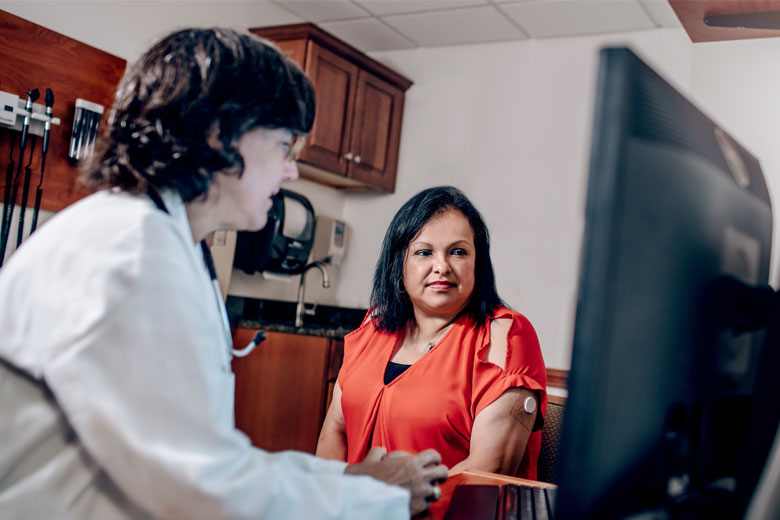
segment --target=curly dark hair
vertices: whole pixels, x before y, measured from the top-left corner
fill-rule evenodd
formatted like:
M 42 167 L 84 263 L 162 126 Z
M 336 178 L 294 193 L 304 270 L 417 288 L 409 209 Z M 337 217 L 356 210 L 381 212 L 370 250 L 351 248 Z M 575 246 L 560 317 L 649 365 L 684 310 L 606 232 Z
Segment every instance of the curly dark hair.
M 81 180 L 92 190 L 116 187 L 130 193 L 144 193 L 150 186 L 177 191 L 186 203 L 207 193 L 216 172 L 241 176 L 245 167 L 236 142 L 246 132 L 259 127 L 288 129 L 295 135 L 307 134 L 312 126 L 315 113 L 314 89 L 311 83 L 298 66 L 285 57 L 273 44 L 252 35 L 221 28 L 182 30 L 167 36 L 149 50 L 128 70 L 119 86 L 105 136 L 98 144 L 96 153 L 83 170 Z
M 400 292 L 399 285 L 402 280 L 405 256 L 408 246 L 424 225 L 436 216 L 450 209 L 457 210 L 466 217 L 474 233 L 475 255 L 475 281 L 474 290 L 468 303 L 461 313 L 469 316 L 477 327 L 484 325 L 486 318 L 500 306 L 505 305 L 497 293 L 495 278 L 489 251 L 489 235 L 487 227 L 481 215 L 468 198 L 457 187 L 441 186 L 424 190 L 415 195 L 400 208 L 392 220 L 384 238 L 375 271 L 370 304 L 374 326 L 378 329 L 396 333 L 414 317 L 412 303 L 407 294 Z

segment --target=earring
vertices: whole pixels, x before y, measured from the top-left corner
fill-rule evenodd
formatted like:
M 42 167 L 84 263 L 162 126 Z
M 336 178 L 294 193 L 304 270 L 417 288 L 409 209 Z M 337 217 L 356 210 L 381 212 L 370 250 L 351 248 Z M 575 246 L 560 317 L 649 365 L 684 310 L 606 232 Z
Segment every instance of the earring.
M 403 286 L 403 281 L 401 280 L 399 280 L 397 284 L 397 288 L 399 293 L 404 294 L 407 292 Z

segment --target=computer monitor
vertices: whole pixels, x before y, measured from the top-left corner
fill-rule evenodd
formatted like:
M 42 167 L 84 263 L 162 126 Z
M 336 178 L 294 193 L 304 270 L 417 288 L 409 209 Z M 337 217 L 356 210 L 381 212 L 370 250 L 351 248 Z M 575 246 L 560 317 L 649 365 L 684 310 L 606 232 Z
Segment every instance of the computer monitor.
M 771 203 L 758 160 L 627 48 L 602 49 L 599 70 L 569 390 L 561 442 L 557 512 L 559 518 L 621 518 L 644 512 L 687 518 L 741 517 L 777 427 L 777 398 L 768 399 L 766 385 L 776 390 L 780 375 L 758 383 L 767 333 L 757 316 L 747 333 L 730 327 L 748 303 L 768 314 L 775 294 L 768 288 L 772 226 Z M 750 287 L 758 287 L 755 302 Z

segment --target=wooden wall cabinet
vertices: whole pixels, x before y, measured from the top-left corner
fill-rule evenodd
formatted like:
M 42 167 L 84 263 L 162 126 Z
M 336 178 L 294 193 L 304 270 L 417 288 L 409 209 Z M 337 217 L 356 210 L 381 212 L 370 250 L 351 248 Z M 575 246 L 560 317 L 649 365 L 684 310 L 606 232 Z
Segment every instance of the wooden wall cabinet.
M 299 158 L 301 176 L 342 189 L 357 191 L 394 192 L 405 91 L 411 86 L 412 82 L 312 24 L 308 23 L 273 27 L 251 29 L 251 32 L 275 42 L 285 54 L 301 66 L 314 83 L 317 97 L 317 112 L 313 129 Z
M 343 341 L 323 337 L 299 335 L 276 332 L 266 332 L 266 340 L 245 358 L 233 358 L 233 368 L 236 379 L 235 402 L 236 426 L 249 437 L 254 445 L 269 451 L 296 450 L 315 453 L 318 436 L 331 398 L 343 356 Z M 250 342 L 257 331 L 253 329 L 236 328 L 232 337 L 237 348 L 241 348 Z

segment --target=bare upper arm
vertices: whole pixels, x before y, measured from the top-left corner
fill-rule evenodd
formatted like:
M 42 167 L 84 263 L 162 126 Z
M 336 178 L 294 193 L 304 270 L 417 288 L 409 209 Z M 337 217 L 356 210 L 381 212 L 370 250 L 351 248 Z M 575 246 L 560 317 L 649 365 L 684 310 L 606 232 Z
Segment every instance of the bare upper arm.
M 316 450 L 316 455 L 325 458 L 337 460 L 346 460 L 347 449 L 345 421 L 341 404 L 341 391 L 337 380 L 334 386 L 333 397 L 329 407 L 321 429 Z
M 507 339 L 510 326 L 512 322 L 512 318 L 499 318 L 491 321 L 490 326 L 490 343 L 488 350 L 487 361 L 488 361 L 502 368 L 505 368 L 507 352 Z
M 526 413 L 524 404 L 526 398 L 533 397 L 538 400 L 536 392 L 523 387 L 513 387 L 508 389 L 493 402 L 480 411 L 474 421 L 470 443 L 470 452 L 469 457 L 451 469 L 451 474 L 468 468 L 486 470 L 513 475 L 519 467 L 538 412 Z M 486 360 L 502 368 L 506 366 L 508 346 L 508 334 L 513 320 L 509 318 L 501 318 L 490 321 L 490 342 Z
M 326 420 L 330 422 L 334 426 L 344 427 L 345 421 L 341 404 L 341 391 L 338 379 L 334 385 L 333 393 L 331 402 L 326 414 Z
M 525 411 L 524 404 L 526 398 L 535 395 L 532 391 L 522 387 L 514 387 L 507 390 L 492 403 L 484 408 L 475 419 L 471 435 L 469 457 L 451 469 L 451 474 L 467 469 L 477 469 L 511 475 L 515 475 L 520 467 L 533 426 L 537 411 L 529 413 Z

